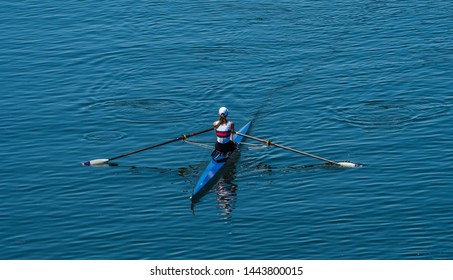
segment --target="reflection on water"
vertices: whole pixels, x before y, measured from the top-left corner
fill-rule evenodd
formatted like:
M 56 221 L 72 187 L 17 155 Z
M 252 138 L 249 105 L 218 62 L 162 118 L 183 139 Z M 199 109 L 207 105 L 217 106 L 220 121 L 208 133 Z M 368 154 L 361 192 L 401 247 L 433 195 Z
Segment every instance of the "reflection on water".
M 215 189 L 216 191 L 217 208 L 221 209 L 221 215 L 225 219 L 230 219 L 236 203 L 237 199 L 237 191 L 238 185 L 234 184 L 233 182 L 236 177 L 236 169 L 234 165 L 230 171 L 225 173 L 225 174 L 220 180 Z
M 225 165 L 222 173 L 219 178 L 210 188 L 206 189 L 206 193 L 203 195 L 204 199 L 213 199 L 208 194 L 213 192 L 213 189 L 216 193 L 217 208 L 221 209 L 221 214 L 225 219 L 229 219 L 234 209 L 237 197 L 237 190 L 238 186 L 233 182 L 236 178 L 237 169 L 234 163 L 235 161 L 234 159 Z M 195 216 L 195 205 L 201 201 L 200 199 L 192 202 L 190 208 Z

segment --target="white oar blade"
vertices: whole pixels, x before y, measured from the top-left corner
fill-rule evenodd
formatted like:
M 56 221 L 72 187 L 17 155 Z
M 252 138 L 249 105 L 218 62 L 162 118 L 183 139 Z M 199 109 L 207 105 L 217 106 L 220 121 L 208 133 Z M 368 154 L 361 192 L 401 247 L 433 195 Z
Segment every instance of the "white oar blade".
M 94 160 L 93 160 L 82 163 L 82 165 L 89 166 L 99 166 L 107 164 L 109 161 L 109 159 L 96 159 Z
M 346 168 L 351 168 L 360 167 L 361 165 L 356 163 L 348 162 L 338 162 L 339 165 Z

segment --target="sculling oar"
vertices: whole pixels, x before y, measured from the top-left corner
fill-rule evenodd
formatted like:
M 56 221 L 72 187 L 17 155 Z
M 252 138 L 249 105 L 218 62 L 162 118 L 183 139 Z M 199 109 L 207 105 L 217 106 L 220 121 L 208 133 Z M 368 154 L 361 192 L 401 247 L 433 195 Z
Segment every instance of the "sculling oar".
M 275 143 L 274 143 L 270 140 L 265 140 L 252 136 L 244 134 L 238 132 L 234 132 L 238 135 L 251 139 L 264 143 L 268 146 L 274 146 L 280 148 L 297 153 L 317 159 L 333 164 L 349 168 L 359 167 L 361 165 L 356 163 L 348 162 L 338 162 L 324 158 L 314 155 L 298 150 L 288 147 Z
M 170 140 L 150 146 L 134 151 L 117 156 L 107 159 L 98 159 L 92 160 L 82 163 L 83 165 L 87 166 L 91 166 L 107 164 L 110 161 L 125 157 L 134 154 L 147 150 L 167 144 L 181 140 L 184 140 L 190 137 L 204 133 L 213 130 L 213 127 L 197 132 L 189 134 L 184 134 L 174 139 Z

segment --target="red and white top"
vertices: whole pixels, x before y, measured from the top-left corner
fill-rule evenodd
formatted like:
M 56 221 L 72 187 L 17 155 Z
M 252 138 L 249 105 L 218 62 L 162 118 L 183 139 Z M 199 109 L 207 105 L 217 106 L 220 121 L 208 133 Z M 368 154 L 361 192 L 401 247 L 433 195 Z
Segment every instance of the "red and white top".
M 217 142 L 223 144 L 230 142 L 231 130 L 231 122 L 228 121 L 226 124 L 223 124 L 217 127 L 216 132 L 217 138 Z

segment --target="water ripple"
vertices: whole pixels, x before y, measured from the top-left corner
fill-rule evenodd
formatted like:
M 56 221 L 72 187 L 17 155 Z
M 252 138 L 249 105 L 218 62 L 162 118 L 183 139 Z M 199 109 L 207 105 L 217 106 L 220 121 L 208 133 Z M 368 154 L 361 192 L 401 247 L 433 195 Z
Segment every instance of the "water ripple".
M 99 101 L 84 107 L 84 109 L 93 112 L 101 112 L 104 114 L 109 114 L 114 116 L 118 120 L 137 123 L 160 123 L 162 120 L 162 116 L 165 116 L 166 121 L 174 121 L 180 119 L 180 114 L 185 112 L 189 106 L 182 101 L 169 99 L 149 98 L 143 98 L 139 99 L 119 99 Z
M 448 111 L 449 107 L 439 100 L 432 98 L 424 98 L 416 100 L 401 99 L 391 100 L 370 100 L 344 106 L 333 108 L 332 110 L 337 119 L 337 120 L 361 127 L 369 127 L 386 126 L 390 127 L 401 126 L 414 121 L 424 119 L 433 118 L 444 114 Z
M 88 141 L 91 142 L 100 142 L 104 143 L 105 142 L 109 142 L 113 140 L 118 140 L 122 139 L 126 137 L 126 133 L 121 132 L 117 131 L 94 131 L 96 132 L 92 132 L 84 134 L 83 138 Z
M 452 1 L 243 1 L 45 1 L 28 0 L 24 1 L 4 1 L 0 45 L 0 79 L 3 107 L 1 157 L 4 163 L 0 185 L 0 241 L 3 259 L 416 259 L 453 258 L 452 225 L 451 159 L 453 155 L 451 122 L 452 88 Z M 243 146 L 240 158 L 192 211 L 189 195 L 209 161 L 209 151 L 180 143 L 175 143 L 119 160 L 110 166 L 90 168 L 80 165 L 79 161 L 117 155 L 150 145 L 210 125 L 223 105 L 230 108 L 231 118 L 239 127 L 251 118 L 255 122 L 249 134 L 334 160 L 350 160 L 368 163 L 364 168 L 336 169 L 320 161 L 271 147 Z M 214 141 L 215 133 L 207 133 L 192 140 Z

